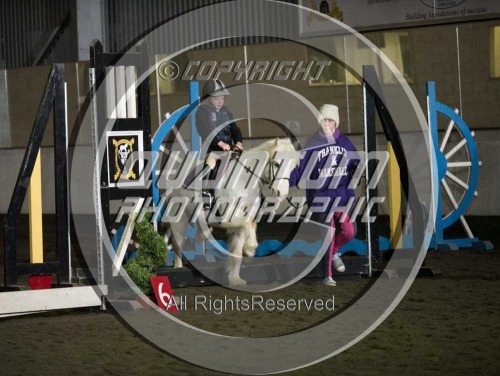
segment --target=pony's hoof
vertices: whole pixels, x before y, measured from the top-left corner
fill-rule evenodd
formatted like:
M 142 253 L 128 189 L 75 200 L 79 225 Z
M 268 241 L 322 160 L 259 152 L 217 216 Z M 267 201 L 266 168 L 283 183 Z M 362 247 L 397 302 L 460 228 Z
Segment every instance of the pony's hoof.
M 244 256 L 249 257 L 253 257 L 255 256 L 256 248 L 250 247 L 252 248 L 244 248 L 243 251 Z
M 240 278 L 229 277 L 228 279 L 230 287 L 231 286 L 239 286 L 246 285 L 247 283 L 246 281 Z

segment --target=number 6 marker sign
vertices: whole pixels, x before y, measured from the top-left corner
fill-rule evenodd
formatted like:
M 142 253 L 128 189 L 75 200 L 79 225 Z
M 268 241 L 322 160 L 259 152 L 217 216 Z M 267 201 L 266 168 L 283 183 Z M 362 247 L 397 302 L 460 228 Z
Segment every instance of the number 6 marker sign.
M 167 276 L 161 276 L 159 277 L 155 276 L 150 277 L 150 281 L 154 291 L 157 303 L 157 304 L 161 309 L 172 312 L 173 311 L 178 311 L 177 303 L 175 301 L 173 292 L 171 288 L 169 280 Z

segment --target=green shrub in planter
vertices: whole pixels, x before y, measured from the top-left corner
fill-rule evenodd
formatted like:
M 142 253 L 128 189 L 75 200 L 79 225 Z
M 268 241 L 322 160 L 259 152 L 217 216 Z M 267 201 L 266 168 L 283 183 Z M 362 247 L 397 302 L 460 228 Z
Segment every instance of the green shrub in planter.
M 124 267 L 132 281 L 137 285 L 144 294 L 149 295 L 153 293 L 150 282 L 150 278 L 153 274 L 155 268 L 163 266 L 167 256 L 167 246 L 164 240 L 154 229 L 150 221 L 151 215 L 146 215 L 142 221 L 135 224 L 135 232 L 136 230 L 139 245 L 138 256 L 128 261 Z

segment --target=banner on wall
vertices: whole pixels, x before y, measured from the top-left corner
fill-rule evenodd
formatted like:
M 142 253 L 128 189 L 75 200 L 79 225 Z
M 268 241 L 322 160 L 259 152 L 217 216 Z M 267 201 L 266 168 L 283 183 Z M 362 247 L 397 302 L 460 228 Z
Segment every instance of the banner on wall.
M 299 4 L 339 20 L 355 29 L 364 29 L 382 27 L 386 27 L 390 25 L 407 25 L 413 23 L 433 22 L 454 18 L 486 17 L 500 15 L 500 1 L 496 0 L 299 0 Z M 326 19 L 308 12 L 301 12 L 300 21 L 301 35 L 319 35 L 327 26 L 325 25 Z

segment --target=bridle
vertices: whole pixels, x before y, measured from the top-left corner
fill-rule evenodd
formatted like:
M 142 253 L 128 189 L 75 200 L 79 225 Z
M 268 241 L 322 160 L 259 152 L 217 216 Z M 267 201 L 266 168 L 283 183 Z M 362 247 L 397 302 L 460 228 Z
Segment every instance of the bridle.
M 277 162 L 273 160 L 269 160 L 271 161 L 268 161 L 267 165 L 269 169 L 269 174 L 270 180 L 268 183 L 270 188 L 276 181 L 281 180 L 286 180 L 290 181 L 290 177 L 278 177 L 277 174 L 277 169 L 278 171 L 281 165 Z

